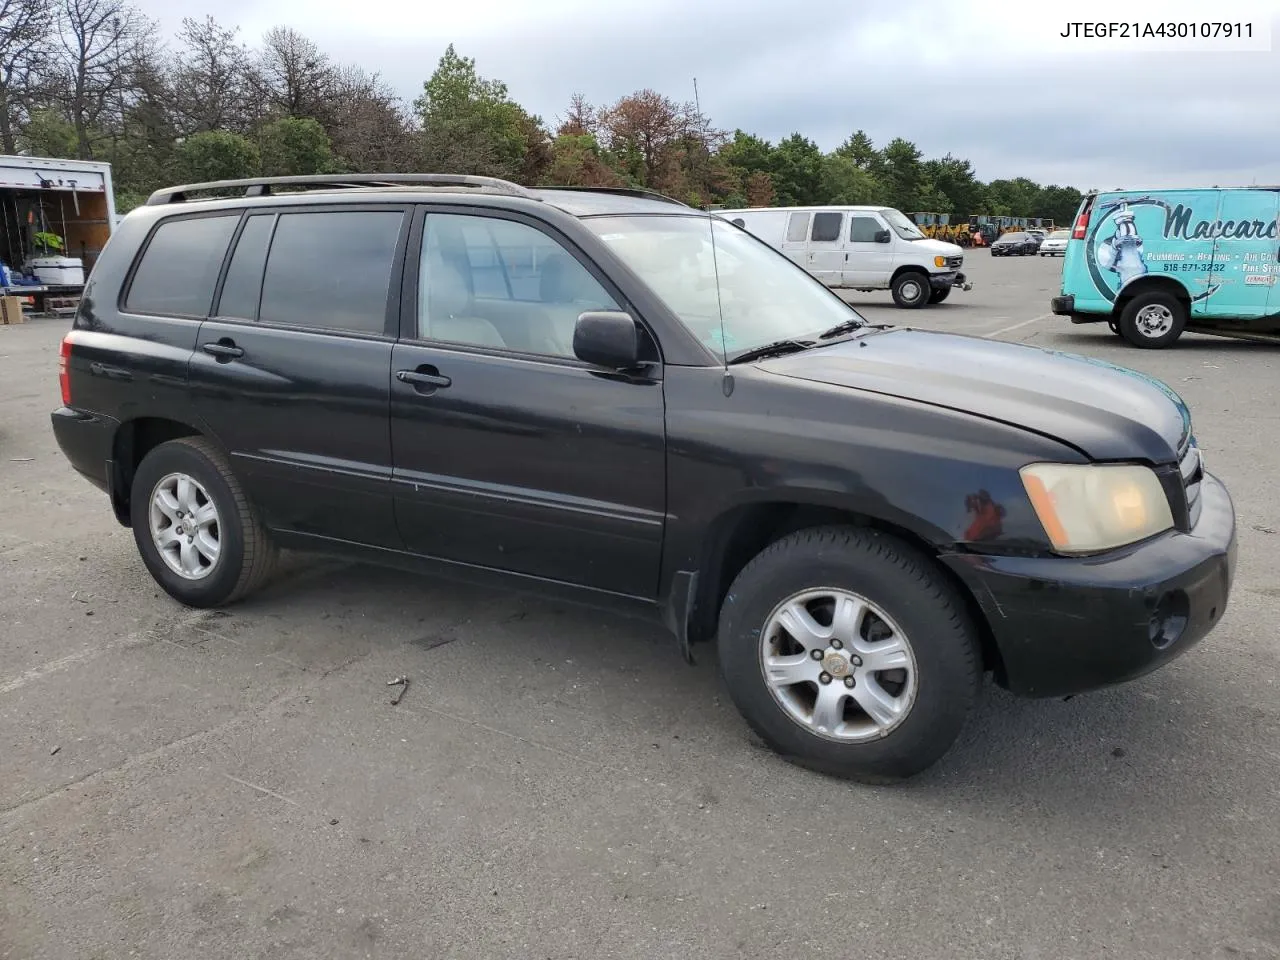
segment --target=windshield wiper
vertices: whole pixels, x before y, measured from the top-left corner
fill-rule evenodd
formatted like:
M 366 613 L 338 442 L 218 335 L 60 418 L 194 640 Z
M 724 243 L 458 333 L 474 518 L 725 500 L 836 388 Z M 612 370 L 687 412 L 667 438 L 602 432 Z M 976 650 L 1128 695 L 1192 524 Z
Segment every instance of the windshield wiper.
M 858 319 L 843 322 L 832 327 L 823 332 L 819 336 L 819 340 L 826 340 L 856 330 L 861 329 L 867 325 L 865 321 Z
M 728 360 L 728 364 L 737 364 L 767 357 L 803 351 L 814 346 L 816 341 L 788 338 L 763 345 L 746 351 Z
M 894 325 L 885 323 L 875 324 L 862 320 L 849 320 L 830 328 L 819 335 L 819 340 L 828 340 L 841 335 L 859 330 L 876 330 L 891 329 Z

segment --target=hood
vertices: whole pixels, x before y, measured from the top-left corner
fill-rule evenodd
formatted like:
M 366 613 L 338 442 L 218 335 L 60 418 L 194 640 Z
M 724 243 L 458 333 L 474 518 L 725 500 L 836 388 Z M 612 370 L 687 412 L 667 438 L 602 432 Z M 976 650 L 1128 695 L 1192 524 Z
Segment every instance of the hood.
M 948 257 L 959 256 L 963 254 L 962 248 L 955 244 L 930 238 L 911 241 L 911 248 L 920 250 L 935 256 L 939 255 Z
M 948 334 L 899 328 L 828 346 L 759 362 L 760 368 L 774 374 L 879 393 L 964 412 L 1030 430 L 1066 443 L 1095 460 L 1145 459 L 1157 464 L 1173 461 L 1190 430 L 1190 413 L 1181 398 L 1162 382 L 1131 370 L 1098 360 L 1039 348 Z

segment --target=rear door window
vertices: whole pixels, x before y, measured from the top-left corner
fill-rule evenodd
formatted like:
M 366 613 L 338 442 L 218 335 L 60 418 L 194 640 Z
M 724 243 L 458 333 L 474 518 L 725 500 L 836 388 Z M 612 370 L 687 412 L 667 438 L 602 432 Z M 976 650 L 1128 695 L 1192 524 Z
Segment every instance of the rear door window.
M 125 310 L 129 312 L 178 317 L 205 318 L 211 309 L 215 285 L 231 238 L 240 219 L 240 211 L 214 216 L 183 217 L 162 222 L 152 235 L 134 272 L 126 297 Z
M 397 245 L 405 218 L 404 210 L 316 211 L 280 214 L 272 239 L 263 281 L 259 319 L 264 322 L 369 334 L 386 333 L 388 298 Z
M 806 212 L 793 212 L 789 218 L 786 237 L 788 242 L 802 242 L 806 240 L 810 214 Z
M 819 212 L 814 215 L 811 236 L 811 240 L 818 242 L 833 242 L 839 240 L 843 218 L 843 214 L 835 212 Z

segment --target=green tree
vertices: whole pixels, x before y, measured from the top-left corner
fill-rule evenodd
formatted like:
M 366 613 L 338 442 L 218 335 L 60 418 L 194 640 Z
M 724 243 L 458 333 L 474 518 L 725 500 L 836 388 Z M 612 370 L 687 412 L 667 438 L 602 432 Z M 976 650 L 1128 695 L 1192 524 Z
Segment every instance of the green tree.
M 1056 226 L 1064 227 L 1071 225 L 1082 200 L 1082 193 L 1077 188 L 1051 185 L 1039 190 L 1035 203 L 1035 216 L 1048 217 L 1054 220 Z
M 822 185 L 825 158 L 816 143 L 797 132 L 779 143 L 770 156 L 770 175 L 777 194 L 777 203 L 783 206 L 816 204 L 823 202 Z
M 882 203 L 883 189 L 873 174 L 857 165 L 851 157 L 836 152 L 824 158 L 820 186 L 823 203 L 857 205 Z
M 74 125 L 58 110 L 52 107 L 33 110 L 19 140 L 19 145 L 32 155 L 57 158 L 72 158 L 76 157 L 78 140 Z
M 274 121 L 261 128 L 259 135 L 262 175 L 269 176 L 309 175 L 335 172 L 330 138 L 318 121 L 310 118 L 287 117 Z
M 529 145 L 530 116 L 509 98 L 506 85 L 499 81 L 481 78 L 476 71 L 474 59 L 459 56 L 451 43 L 413 105 L 423 128 L 423 164 L 433 170 L 515 177 L 522 172 Z
M 885 203 L 904 212 L 927 210 L 921 204 L 932 198 L 931 192 L 927 187 L 921 152 L 915 144 L 901 138 L 894 138 L 881 150 L 873 167 L 873 171 L 884 187 Z
M 925 180 L 942 198 L 935 201 L 937 205 L 923 209 L 965 217 L 978 212 L 984 196 L 984 186 L 978 181 L 968 160 L 956 158 L 949 153 L 942 158 L 925 161 L 924 168 Z
M 849 136 L 833 153 L 853 162 L 860 169 L 869 171 L 873 169 L 878 159 L 878 153 L 872 140 L 863 130 L 859 129 Z
M 731 167 L 746 175 L 758 172 L 768 173 L 771 168 L 773 146 L 767 141 L 759 137 L 737 129 L 730 138 L 718 152 L 719 157 Z
M 208 131 L 195 134 L 183 140 L 176 150 L 176 164 L 178 175 L 174 181 L 188 183 L 247 178 L 257 176 L 260 166 L 259 152 L 255 145 L 243 136 L 223 131 Z

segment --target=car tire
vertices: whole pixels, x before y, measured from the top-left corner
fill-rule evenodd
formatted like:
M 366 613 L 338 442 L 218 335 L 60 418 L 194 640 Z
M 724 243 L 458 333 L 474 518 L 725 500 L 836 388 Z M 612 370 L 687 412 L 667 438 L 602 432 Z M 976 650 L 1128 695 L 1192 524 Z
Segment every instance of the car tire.
M 718 643 L 721 672 L 731 698 L 752 729 L 776 752 L 796 764 L 831 775 L 874 784 L 904 780 L 930 767 L 950 749 L 973 706 L 981 683 L 982 663 L 976 630 L 960 597 L 927 556 L 895 537 L 864 528 L 837 526 L 802 530 L 774 542 L 746 565 L 730 587 L 720 613 Z M 832 616 L 825 631 L 846 634 L 842 649 L 861 653 L 862 663 L 842 662 L 830 639 L 796 628 L 796 637 L 780 621 L 821 625 L 822 600 L 807 620 L 790 616 L 806 598 L 828 596 L 834 603 L 864 604 L 871 614 L 862 618 L 859 630 L 837 630 Z M 869 639 L 871 630 L 882 635 L 889 628 L 888 644 L 895 635 L 905 653 L 893 660 Z M 909 664 L 898 671 L 872 669 L 876 661 Z M 819 701 L 827 707 L 825 725 L 819 720 Z M 853 684 L 839 676 L 843 668 L 852 672 Z M 860 706 L 870 701 L 879 721 Z M 813 659 L 814 649 L 825 651 L 821 661 Z M 812 699 L 806 720 L 805 696 Z M 766 674 L 772 658 L 774 679 Z
M 1161 349 L 1172 345 L 1181 335 L 1185 327 L 1187 316 L 1186 306 L 1174 296 L 1163 291 L 1149 291 L 1136 295 L 1125 304 L 1118 319 L 1119 330 L 1122 337 L 1132 345 L 1144 349 Z
M 277 551 L 227 461 L 215 445 L 204 437 L 186 437 L 160 444 L 147 453 L 136 470 L 131 489 L 131 525 L 139 553 L 152 576 L 169 595 L 185 605 L 198 608 L 218 607 L 245 597 L 264 584 L 274 569 Z
M 891 289 L 893 299 L 896 306 L 907 309 L 916 309 L 924 306 L 929 302 L 930 290 L 930 283 L 927 275 L 922 272 L 912 270 L 903 273 L 893 281 Z
M 946 300 L 953 288 L 951 287 L 944 287 L 942 288 L 935 288 L 930 291 L 929 304 L 939 304 Z

